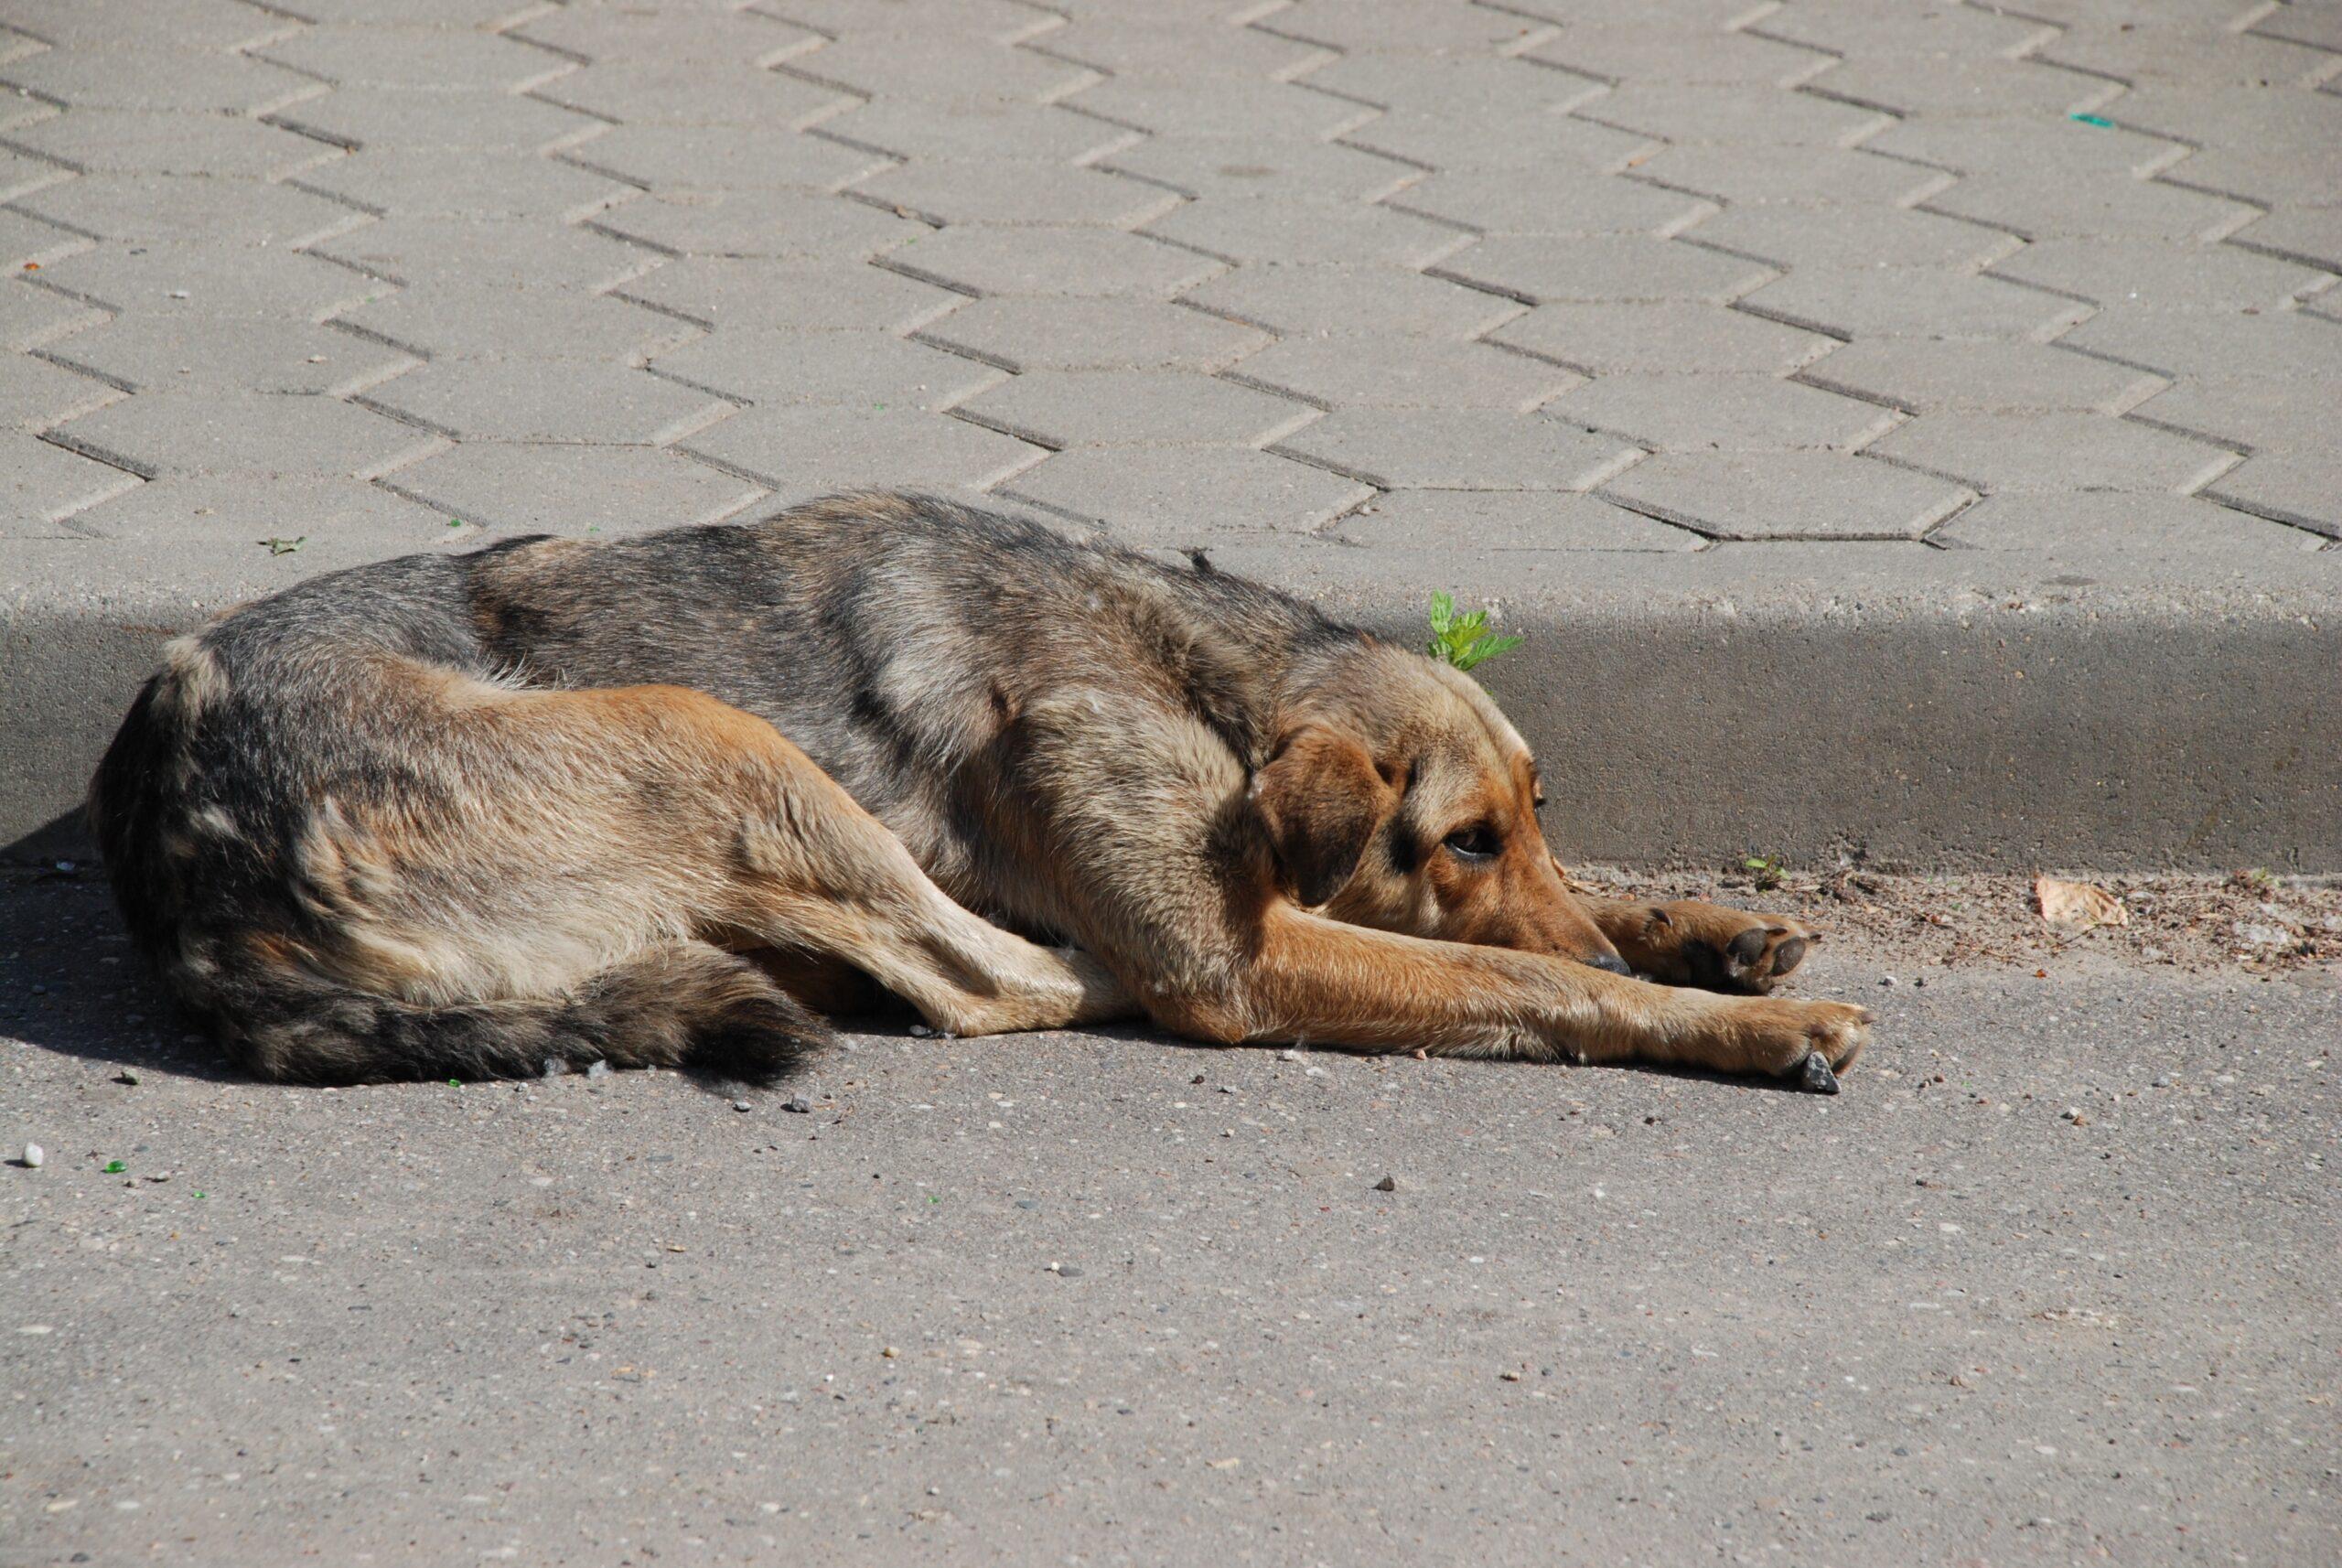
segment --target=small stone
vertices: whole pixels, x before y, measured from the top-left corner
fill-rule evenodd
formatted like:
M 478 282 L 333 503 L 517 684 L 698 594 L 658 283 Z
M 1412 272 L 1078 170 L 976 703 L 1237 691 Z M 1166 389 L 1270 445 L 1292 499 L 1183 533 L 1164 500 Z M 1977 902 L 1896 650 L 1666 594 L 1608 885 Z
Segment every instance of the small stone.
M 909 1026 L 909 1034 L 915 1037 L 927 1038 L 934 1036 L 935 1031 L 924 1024 L 915 1024 Z
M 890 1345 L 883 1348 L 881 1353 L 882 1357 L 886 1359 L 897 1359 L 899 1355 L 899 1349 L 896 1347 Z
M 2237 922 L 2233 932 L 2239 941 L 2250 946 L 2265 947 L 2287 945 L 2294 940 L 2292 932 L 2283 928 L 2261 922 Z
M 1015 1207 L 1020 1209 L 1028 1210 L 1037 1209 L 1040 1206 L 1038 1200 L 1027 1198 L 1015 1200 Z
M 116 1075 L 114 1081 L 126 1086 L 137 1086 L 141 1080 L 138 1073 L 134 1070 L 126 1069 Z
M 1084 1272 L 1080 1266 L 1067 1264 L 1058 1266 L 1056 1272 L 1062 1277 L 1069 1278 L 1080 1277 Z
M 794 1097 L 785 1102 L 782 1108 L 784 1112 L 795 1114 L 810 1114 L 812 1109 L 809 1101 L 801 1097 Z
M 2166 1073 L 2155 1077 L 2151 1083 L 2151 1087 L 2159 1089 L 2171 1087 L 2172 1079 Z
M 1299 1049 L 1288 1047 L 1279 1052 L 1279 1059 L 1291 1062 L 1299 1062 L 1305 1059 L 1303 1053 Z
M 609 1076 L 612 1070 L 607 1060 L 597 1058 L 588 1065 L 585 1075 L 591 1079 L 598 1079 Z
M 21 1162 L 25 1167 L 32 1169 L 41 1168 L 45 1165 L 46 1157 L 44 1149 L 37 1144 L 28 1143 L 24 1146 Z
M 1372 1190 L 1388 1193 L 1397 1191 L 1397 1184 L 1394 1176 L 1387 1175 L 1373 1186 Z
M 1884 988 L 1891 988 L 1897 985 L 1898 982 L 1896 976 L 1889 974 L 1881 977 L 1877 984 Z
M 1500 1380 L 1510 1382 L 1518 1382 L 1521 1380 L 1521 1374 L 1515 1370 L 1505 1370 L 1499 1374 Z
M 1927 979 L 1923 976 L 1915 978 L 1912 983 L 1915 988 L 1924 988 L 1928 983 Z
M 748 1112 L 753 1109 L 751 1103 L 746 1100 L 735 1100 L 732 1103 L 732 1108 L 737 1112 L 745 1113 Z

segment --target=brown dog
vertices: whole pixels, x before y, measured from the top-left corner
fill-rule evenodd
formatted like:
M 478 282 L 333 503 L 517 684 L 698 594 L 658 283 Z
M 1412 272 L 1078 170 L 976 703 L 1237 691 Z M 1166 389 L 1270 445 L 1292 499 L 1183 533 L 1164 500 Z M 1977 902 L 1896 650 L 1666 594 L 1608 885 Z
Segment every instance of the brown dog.
M 1520 736 L 1468 676 L 1199 563 L 1187 569 L 932 499 L 873 494 L 816 503 L 755 525 L 687 529 L 609 545 L 526 539 L 465 556 L 418 556 L 330 575 L 256 604 L 177 644 L 134 706 L 92 783 L 91 811 L 128 925 L 179 997 L 252 1071 L 303 1081 L 536 1072 L 547 1062 L 681 1063 L 758 1079 L 784 1070 L 825 1028 L 809 1007 L 858 972 L 959 1036 L 1057 1026 L 1141 1014 L 1186 1036 L 1566 1061 L 1645 1060 L 1794 1078 L 1825 1090 L 1866 1039 L 1862 1008 L 1674 987 L 1767 991 L 1806 950 L 1797 922 L 1694 904 L 1580 903 L 1542 839 L 1538 770 Z

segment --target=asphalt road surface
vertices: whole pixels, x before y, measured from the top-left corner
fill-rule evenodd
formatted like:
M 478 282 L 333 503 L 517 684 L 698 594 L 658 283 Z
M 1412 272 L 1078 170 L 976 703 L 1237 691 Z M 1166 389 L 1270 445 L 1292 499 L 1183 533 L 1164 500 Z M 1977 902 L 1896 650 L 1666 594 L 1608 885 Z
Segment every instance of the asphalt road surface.
M 699 1564 L 802 1560 L 907 1563 L 2329 1563 L 2342 1559 L 2336 1394 L 2337 1227 L 2329 1172 L 2342 996 L 2331 983 L 2107 968 L 1940 971 L 1890 985 L 1859 949 L 1817 955 L 1809 993 L 1859 995 L 1880 1012 L 1875 1045 L 1835 1100 L 1695 1077 L 1176 1047 L 1135 1032 L 966 1041 L 862 1035 L 792 1089 L 742 1101 L 671 1073 L 318 1092 L 242 1082 L 181 1041 L 88 880 L 19 878 L 0 894 L 0 1151 L 44 1144 L 44 1167 L 0 1166 L 0 1563 Z

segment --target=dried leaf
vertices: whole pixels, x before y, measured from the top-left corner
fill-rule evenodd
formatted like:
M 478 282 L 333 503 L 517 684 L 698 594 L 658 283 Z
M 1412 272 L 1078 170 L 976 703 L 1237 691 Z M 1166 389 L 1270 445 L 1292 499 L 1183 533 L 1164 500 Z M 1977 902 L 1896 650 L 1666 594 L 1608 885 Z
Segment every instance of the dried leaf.
M 2104 925 L 2128 926 L 2129 915 L 2120 899 L 2101 887 L 2091 884 L 2038 876 L 2034 886 L 2039 910 L 2046 922 L 2059 929 L 2079 931 Z

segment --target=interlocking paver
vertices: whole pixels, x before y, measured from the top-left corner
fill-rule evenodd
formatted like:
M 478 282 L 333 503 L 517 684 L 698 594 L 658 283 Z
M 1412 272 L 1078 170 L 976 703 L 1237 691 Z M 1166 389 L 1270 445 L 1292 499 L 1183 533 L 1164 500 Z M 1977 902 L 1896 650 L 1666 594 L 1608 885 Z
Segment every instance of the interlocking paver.
M 333 398 L 190 390 L 143 393 L 58 427 L 48 438 L 145 477 L 259 475 L 281 473 L 371 478 L 439 448 L 442 438 Z
M 1825 353 L 1833 344 L 1827 337 L 1743 313 L 1688 303 L 1595 305 L 1565 303 L 1543 306 L 1492 332 L 1491 338 L 1537 353 L 1589 374 L 1628 371 L 1784 374 Z
M 87 172 L 206 176 L 217 177 L 278 178 L 343 156 L 342 149 L 253 120 L 224 115 L 79 107 L 69 113 L 9 130 L 5 140 Z
M 1991 173 L 2021 174 L 2045 162 L 2060 171 L 2078 188 L 2111 177 L 2144 177 L 2186 156 L 2187 149 L 2168 140 L 2112 125 L 2099 127 L 2068 120 L 2014 115 L 1953 119 L 1914 118 L 1895 123 L 1862 144 L 1862 151 L 1888 155 L 1964 174 Z
M 631 363 L 703 336 L 703 328 L 614 296 L 556 289 L 510 289 L 456 284 L 402 288 L 335 317 L 336 322 L 434 360 L 529 358 L 598 360 Z
M 378 213 L 395 212 L 406 217 L 508 218 L 550 219 L 565 223 L 581 220 L 636 194 L 628 186 L 564 163 L 529 154 L 492 154 L 475 149 L 427 149 L 381 148 L 360 151 L 300 176 L 300 187 Z
M 1376 493 L 1366 485 L 1263 451 L 1240 446 L 1212 447 L 1084 447 L 1051 456 L 1003 489 L 1004 494 L 1104 526 L 1112 536 L 1135 546 L 1184 546 L 1245 532 L 1307 530 L 1329 521 Z
M 269 560 L 265 538 L 302 538 L 302 549 L 281 559 L 285 583 L 358 562 L 477 541 L 477 535 L 449 528 L 446 515 L 364 479 L 308 474 L 242 473 L 225 477 L 197 475 L 167 477 L 142 483 L 72 517 L 70 526 L 76 533 L 145 548 L 160 547 L 180 560 L 246 562 Z
M 1445 170 L 1430 174 L 1392 199 L 1395 205 L 1490 234 L 1545 236 L 1617 234 L 1669 235 L 1687 228 L 1716 210 L 1713 202 L 1617 176 L 1565 165 L 1552 165 L 1531 170 L 1488 169 Z
M 2032 46 L 2057 37 L 2056 29 L 2026 16 L 2008 16 L 1956 6 L 1881 6 L 1860 0 L 1800 0 L 1799 4 L 1766 13 L 1757 23 L 1762 32 L 1840 53 L 1861 56 L 1896 54 L 2007 60 Z
M 746 410 L 684 444 L 686 448 L 773 486 L 780 501 L 870 485 L 873 474 L 886 473 L 891 485 L 936 489 L 988 489 L 1026 469 L 1047 454 L 1040 446 L 942 414 L 906 408 L 873 409 L 811 404 L 763 406 Z
M 2131 490 L 2193 492 L 2236 464 L 2235 453 L 2131 421 L 2073 413 L 1946 411 L 1925 413 L 1876 442 L 1868 451 L 1993 490 Z
M 1120 126 L 1191 138 L 1236 141 L 1331 138 L 1375 119 L 1375 109 L 1294 84 L 1216 78 L 1195 83 L 1127 81 L 1109 78 L 1067 98 L 1066 105 Z
M 1574 371 L 1486 343 L 1450 341 L 1400 335 L 1387 330 L 1355 335 L 1286 338 L 1246 358 L 1228 373 L 1235 379 L 1332 407 L 1453 408 L 1528 410 L 1538 407 L 1583 379 Z
M 113 403 L 126 395 L 118 389 L 43 358 L 21 357 L 7 363 L 5 375 L 0 377 L 0 429 L 38 431 Z
M 1834 63 L 1831 56 L 1812 48 L 1745 32 L 1686 28 L 1672 20 L 1635 16 L 1628 13 L 1623 19 L 1592 16 L 1565 27 L 1559 36 L 1523 50 L 1523 58 L 1550 62 L 1607 80 L 1654 78 L 1680 82 L 1786 87 L 1805 80 Z
M 2035 240 L 2068 236 L 2211 241 L 2225 236 L 2261 215 L 2246 204 L 2153 180 L 2074 182 L 2065 171 L 2046 164 L 2019 173 L 1977 174 L 1928 199 L 1933 209 L 2004 228 Z
M 2013 113 L 2052 117 L 2100 109 L 2120 94 L 2121 86 L 2098 77 L 2035 61 L 1992 59 L 1949 59 L 1934 52 L 1861 55 L 1832 67 L 1806 84 L 1813 91 L 1900 115 L 1989 116 Z
M 117 310 L 217 320 L 257 317 L 317 320 L 391 292 L 392 285 L 310 255 L 214 240 L 195 244 L 106 245 L 48 264 L 41 274 L 44 283 Z
M 1050 228 L 1022 231 L 988 226 L 943 230 L 888 256 L 890 267 L 908 274 L 983 295 L 1068 296 L 1167 295 L 1190 288 L 1224 270 L 1224 263 L 1144 236 L 1087 228 Z
M 2023 243 L 2012 234 L 1987 225 L 1896 207 L 1877 205 L 1834 209 L 1822 215 L 1799 208 L 1775 205 L 1735 208 L 1701 222 L 1690 236 L 1699 242 L 1760 257 L 1785 266 L 1940 266 L 1962 269 L 1980 267 L 2017 252 Z
M 1856 456 L 1831 452 L 1785 451 L 1745 454 L 1659 453 L 1604 487 L 1606 495 L 1631 508 L 1720 539 L 1917 539 L 1974 498 L 1967 488 Z
M 490 440 L 666 445 L 700 430 L 734 412 L 734 403 L 627 366 L 578 360 L 474 360 L 435 361 L 368 393 L 367 403 L 456 436 Z
M 420 362 L 414 356 L 299 318 L 252 320 L 222 332 L 215 318 L 136 312 L 46 349 L 45 356 L 140 392 L 199 389 L 347 395 L 397 375 Z
M 1390 157 L 1338 144 L 1310 140 L 1264 139 L 1232 149 L 1225 140 L 1148 135 L 1098 158 L 1098 166 L 1130 173 L 1193 197 L 1257 199 L 1314 204 L 1373 202 L 1394 195 L 1423 180 L 1423 171 Z
M 1006 379 L 960 406 L 966 416 L 1020 437 L 1058 448 L 1085 446 L 1225 445 L 1263 446 L 1319 417 L 1316 410 L 1293 401 L 1192 371 L 1153 370 L 1069 372 L 1036 371 Z
M 673 198 L 711 190 L 801 189 L 833 192 L 891 166 L 892 157 L 852 147 L 833 139 L 779 126 L 618 125 L 563 149 L 563 161 L 608 174 Z
M 225 50 L 261 41 L 288 29 L 286 17 L 226 0 L 11 0 L 6 17 L 8 26 L 62 48 L 115 49 L 129 42 L 166 45 L 190 52 Z
M 697 322 L 720 328 L 906 332 L 952 309 L 964 296 L 928 283 L 868 265 L 848 263 L 811 264 L 757 259 L 693 258 L 673 262 L 624 285 L 618 293 Z
M 1469 242 L 1455 227 L 1380 206 L 1299 207 L 1272 199 L 1218 199 L 1187 204 L 1150 225 L 1148 232 L 1237 263 L 1273 262 L 1279 264 L 1318 263 L 1382 263 L 1422 268 Z
M 1285 335 L 1349 335 L 1373 333 L 1453 338 L 1474 338 L 1521 314 L 1524 307 L 1515 300 L 1398 266 L 1352 266 L 1324 263 L 1234 270 L 1186 293 L 1185 299 L 1207 309 Z
M 1993 274 L 2071 294 L 2114 310 L 2175 310 L 2232 313 L 2276 310 L 2335 286 L 2334 274 L 2222 244 L 2173 244 L 2132 241 L 2053 240 L 2029 244 L 1993 269 Z
M 392 216 L 312 247 L 315 253 L 400 284 L 604 290 L 636 278 L 658 265 L 661 257 L 648 249 L 552 220 L 458 219 Z
M 1588 490 L 1599 485 L 1643 456 L 1643 449 L 1558 417 L 1487 410 L 1407 410 L 1362 408 L 1338 410 L 1280 442 L 1276 448 L 1381 487 L 1395 489 Z
M 676 254 L 771 258 L 801 261 L 862 261 L 908 243 L 932 231 L 925 225 L 842 198 L 790 190 L 714 190 L 671 199 L 659 195 L 647 196 L 599 215 L 596 229 Z
M 58 446 L 19 430 L 0 431 L 0 537 L 19 536 L 27 532 L 49 532 L 51 524 L 140 484 L 139 476 Z
M 0 201 L 7 201 L 73 177 L 73 172 L 53 160 L 0 145 Z
M 2317 265 L 2329 270 L 2342 271 L 2342 206 L 2277 209 L 2230 237 L 2251 249 Z
M 39 270 L 91 249 L 92 241 L 70 231 L 14 210 L 0 209 L 0 273 Z
M 1434 111 L 1402 111 L 1371 117 L 1342 135 L 1343 142 L 1445 172 L 1462 170 L 1511 170 L 1531 175 L 1555 166 L 1615 173 L 1656 152 L 1660 144 L 1651 137 L 1555 111 L 1524 117 L 1483 110 L 1466 102 Z
M 575 62 L 509 38 L 470 30 L 322 26 L 304 29 L 254 51 L 255 56 L 337 83 L 443 93 L 474 90 L 520 93 L 577 70 Z
M 2254 456 L 2206 489 L 2205 495 L 2240 509 L 2342 540 L 2342 461 L 2330 447 L 2319 452 L 2266 453 Z
M 938 409 L 955 405 L 1005 379 L 1001 370 L 882 332 L 788 332 L 734 328 L 714 333 L 660 356 L 651 362 L 659 373 L 754 404 L 828 403 L 893 408 Z
M 895 0 L 877 7 L 863 0 L 750 0 L 750 8 L 781 16 L 837 37 L 850 31 L 866 37 L 947 37 L 995 44 L 1012 43 L 1058 26 L 1058 17 L 1016 0 Z
M 2314 86 L 2335 74 L 2342 60 L 2326 49 L 2306 47 L 2272 37 L 2209 27 L 2165 27 L 2111 30 L 2094 28 L 2071 30 L 2048 42 L 2034 58 L 2134 82 L 2156 78 L 2198 85 L 2223 81 L 2253 86 Z
M 0 83 L 68 105 L 141 110 L 216 112 L 258 116 L 328 91 L 326 84 L 311 77 L 243 55 L 191 52 L 168 47 L 149 46 L 84 50 L 57 49 L 0 65 Z
M 18 199 L 17 208 L 47 220 L 107 239 L 187 243 L 221 238 L 258 247 L 298 248 L 361 220 L 347 205 L 285 186 L 249 181 L 215 181 L 193 177 L 96 174 L 46 188 Z
M 25 350 L 84 329 L 107 318 L 105 313 L 93 306 L 21 279 L 0 281 L 0 349 L 12 352 Z
M 2227 316 L 2200 312 L 2107 312 L 2093 317 L 2060 340 L 2064 343 L 2175 377 L 2253 375 L 2342 382 L 2342 326 L 2306 312 Z
M 1619 302 L 1700 300 L 1722 304 L 1746 293 L 1778 274 L 1775 267 L 1711 250 L 1640 234 L 1569 237 L 1494 236 L 1440 264 L 1439 274 L 1503 292 L 1535 305 L 1560 301 Z
M 1052 162 L 1087 160 L 1139 140 L 1140 134 L 1065 108 L 1018 102 L 937 103 L 912 100 L 878 100 L 822 123 L 819 135 L 883 151 L 897 157 L 954 162 L 983 161 L 996 157 Z
M 1213 371 L 1237 362 L 1273 340 L 1267 332 L 1165 301 L 1109 298 L 994 298 L 972 302 L 919 330 L 921 338 L 1013 371 L 1161 368 Z
M 1595 379 L 1560 396 L 1546 410 L 1556 418 L 1625 436 L 1659 451 L 1735 451 L 1792 448 L 1854 448 L 1893 428 L 1898 417 L 1887 409 L 1809 386 L 1768 377 L 1714 375 L 1700 377 L 1695 392 L 1681 376 L 1615 374 Z
M 2317 547 L 2318 536 L 2191 496 L 2083 492 L 2050 495 L 2022 493 L 1989 496 L 1941 526 L 1931 538 L 1945 544 L 1991 551 L 2109 555 L 2119 559 L 2173 554 L 2231 563 L 2240 557 L 2282 564 L 2284 558 Z
M 1635 166 L 1638 174 L 1667 186 L 1690 190 L 1745 208 L 1771 203 L 1896 208 L 1916 201 L 1950 182 L 1945 173 L 1874 153 L 1875 140 L 1857 149 L 1808 148 L 1789 158 L 1772 147 L 1702 145 L 1665 147 Z
M 577 109 L 618 123 L 715 125 L 735 124 L 804 129 L 852 107 L 857 100 L 845 92 L 744 62 L 725 65 L 652 56 L 589 65 L 535 89 L 535 95 L 553 104 Z
M 1746 309 L 1796 326 L 1850 337 L 1904 336 L 1932 338 L 2047 338 L 2090 317 L 2094 307 L 1997 278 L 1938 268 L 1816 267 L 1799 268 L 1746 295 L 1739 304 Z
M 1653 552 L 1681 553 L 1701 548 L 1701 536 L 1625 509 L 1594 496 L 1575 492 L 1410 489 L 1382 495 L 1336 523 L 1328 532 L 1343 542 L 1364 546 L 1419 547 L 1425 540 L 1467 540 L 1475 549 Z
M 982 164 L 919 163 L 898 166 L 857 183 L 854 194 L 938 224 L 1090 224 L 1117 229 L 1134 228 L 1179 206 L 1181 197 L 1158 186 L 1090 168 L 1003 160 Z
M 980 102 L 1006 99 L 1035 102 L 1053 102 L 1096 81 L 1098 73 L 1088 68 L 1050 59 L 1039 53 L 1003 45 L 970 45 L 966 39 L 930 34 L 908 34 L 887 37 L 851 36 L 790 62 L 789 69 L 865 96 L 900 94 L 931 103 Z
M 1229 25 L 1200 27 L 1183 18 L 1083 15 L 1047 35 L 1038 44 L 1047 56 L 1086 66 L 1121 79 L 1166 78 L 1183 81 L 1205 77 L 1272 78 L 1292 75 L 1313 62 L 1332 57 L 1324 48 L 1299 43 L 1268 31 Z
M 2240 375 L 2230 377 L 2196 376 L 2169 386 L 2133 410 L 2140 421 L 2251 448 L 2257 452 L 2318 452 L 2332 448 L 2337 438 L 2331 386 L 2317 380 L 2254 375 L 2248 364 Z
M 605 122 L 537 99 L 486 91 L 453 95 L 378 88 L 344 86 L 270 114 L 271 122 L 350 147 L 393 146 L 409 152 L 449 148 L 537 153 L 592 136 L 604 128 Z
M 1915 413 L 1943 409 L 2002 412 L 2083 412 L 2111 414 L 2126 412 L 2168 384 L 2163 378 L 2050 345 L 2017 339 L 1947 339 L 1869 338 L 1848 344 L 1799 372 L 1799 380 Z
M 1279 34 L 1349 53 L 1480 55 L 1520 47 L 1552 33 L 1551 26 L 1517 14 L 1476 6 L 1424 5 L 1413 0 L 1303 0 L 1264 16 L 1259 25 Z
M 1603 98 L 1608 90 L 1595 79 L 1559 68 L 1522 59 L 1487 56 L 1437 56 L 1400 59 L 1378 54 L 1344 57 L 1307 75 L 1307 86 L 1339 93 L 1402 113 L 1449 113 L 1459 104 L 1470 104 L 1475 113 L 1522 119 L 1540 113 L 1565 113 Z
M 1627 83 L 1580 113 L 1605 124 L 1675 144 L 1717 144 L 1829 147 L 1846 147 L 1891 124 L 1890 117 L 1878 111 L 1810 95 L 1758 87 L 1735 88 L 1680 84 L 1664 81 Z
M 588 60 L 653 54 L 683 61 L 703 61 L 720 66 L 743 61 L 766 68 L 821 47 L 823 35 L 763 12 L 716 5 L 572 5 L 531 16 L 509 31 L 511 38 L 543 44 Z
M 383 483 L 400 494 L 467 524 L 510 531 L 614 537 L 669 526 L 716 521 L 737 514 L 768 493 L 764 486 L 724 473 L 671 451 L 639 446 L 468 442 L 398 471 Z

